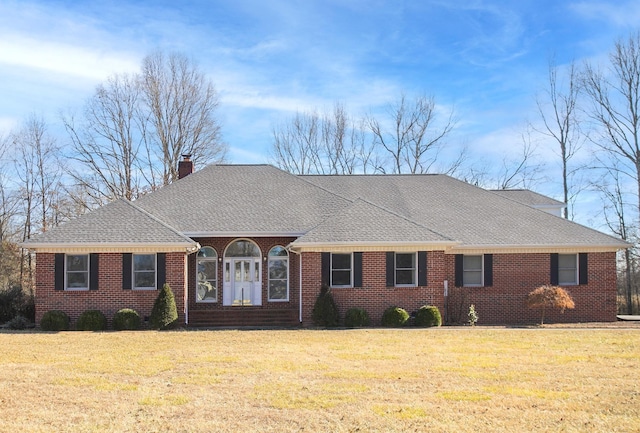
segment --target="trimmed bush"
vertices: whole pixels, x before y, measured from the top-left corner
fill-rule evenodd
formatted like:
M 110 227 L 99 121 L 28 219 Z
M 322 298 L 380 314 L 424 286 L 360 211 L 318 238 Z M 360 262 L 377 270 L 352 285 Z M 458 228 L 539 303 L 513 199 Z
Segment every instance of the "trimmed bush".
M 70 321 L 69 317 L 65 312 L 58 310 L 52 310 L 45 312 L 40 322 L 40 326 L 43 331 L 60 331 L 69 330 L 69 325 Z
M 154 303 L 150 317 L 150 326 L 154 329 L 164 330 L 173 328 L 177 323 L 178 316 L 177 312 L 177 308 L 174 295 L 169 285 L 165 283 L 163 286 Z
M 416 312 L 414 324 L 419 327 L 426 327 L 441 326 L 442 322 L 441 314 L 439 310 L 436 306 L 432 306 L 424 305 Z
M 107 327 L 107 320 L 105 316 L 101 311 L 97 310 L 89 310 L 82 313 L 78 319 L 76 325 L 76 329 L 80 331 L 104 331 Z
M 370 325 L 370 319 L 368 314 L 365 309 L 359 308 L 350 308 L 345 314 L 344 322 L 346 327 L 362 327 Z
M 136 330 L 140 329 L 141 320 L 139 314 L 134 310 L 129 308 L 125 308 L 120 310 L 114 315 L 113 320 L 113 330 Z
M 312 318 L 313 322 L 316 326 L 335 327 L 339 325 L 339 313 L 335 302 L 333 298 L 329 286 L 323 285 L 314 306 L 312 313 Z
M 409 315 L 405 309 L 395 306 L 393 306 L 386 309 L 383 313 L 381 322 L 382 326 L 389 327 L 400 327 L 405 326 L 409 318 Z

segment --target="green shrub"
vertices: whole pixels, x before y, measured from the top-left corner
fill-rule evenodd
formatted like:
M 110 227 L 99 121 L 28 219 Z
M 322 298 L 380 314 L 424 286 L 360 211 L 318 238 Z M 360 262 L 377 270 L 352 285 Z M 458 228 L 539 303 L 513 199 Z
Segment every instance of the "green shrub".
M 28 319 L 23 316 L 19 315 L 17 315 L 11 320 L 6 325 L 8 329 L 15 330 L 23 330 L 28 328 L 31 324 L 31 323 Z
M 76 324 L 76 329 L 80 331 L 104 331 L 107 327 L 107 320 L 105 316 L 101 311 L 97 310 L 87 310 L 80 315 Z
M 43 331 L 61 331 L 68 330 L 70 321 L 69 316 L 65 312 L 58 310 L 51 310 L 46 312 L 45 312 L 40 322 L 40 326 Z
M 4 323 L 9 321 L 18 315 L 24 303 L 24 299 L 25 297 L 21 287 L 17 286 L 13 286 L 5 290 L 0 290 L 0 324 Z
M 161 329 L 159 330 L 170 329 L 176 325 L 178 317 L 174 294 L 168 284 L 165 283 L 163 286 L 154 303 L 150 317 L 150 326 L 154 329 Z
M 312 313 L 312 318 L 313 322 L 316 326 L 335 327 L 339 325 L 339 313 L 335 302 L 328 286 L 323 285 L 314 306 Z
M 382 326 L 389 327 L 400 327 L 405 326 L 409 318 L 409 315 L 405 309 L 395 306 L 393 306 L 386 309 L 383 313 L 381 322 Z
M 415 326 L 424 327 L 441 326 L 442 322 L 441 315 L 439 309 L 435 306 L 430 306 L 424 305 L 418 310 L 415 315 Z
M 345 314 L 344 322 L 346 327 L 359 327 L 368 326 L 370 323 L 370 319 L 368 314 L 365 309 L 359 308 L 350 308 Z
M 125 308 L 120 310 L 114 315 L 113 320 L 113 330 L 135 330 L 140 329 L 141 320 L 139 314 L 134 310 L 129 308 Z

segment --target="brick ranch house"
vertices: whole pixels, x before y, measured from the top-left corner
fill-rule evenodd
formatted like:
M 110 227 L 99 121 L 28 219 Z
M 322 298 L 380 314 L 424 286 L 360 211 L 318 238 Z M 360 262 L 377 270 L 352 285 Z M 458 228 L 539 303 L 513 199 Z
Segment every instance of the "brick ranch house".
M 23 244 L 36 253 L 36 321 L 48 310 L 63 309 L 74 321 L 87 309 L 99 309 L 110 319 L 120 308 L 131 308 L 148 317 L 159 289 L 166 281 L 175 293 L 180 323 L 190 326 L 312 325 L 311 311 L 323 283 L 329 285 L 342 315 L 351 307 L 365 307 L 376 326 L 385 308 L 396 304 L 411 312 L 426 304 L 438 306 L 448 322 L 465 322 L 469 305 L 474 303 L 482 324 L 521 324 L 538 322 L 540 313 L 525 308 L 526 294 L 542 284 L 558 284 L 570 290 L 577 307 L 562 314 L 549 313 L 547 321 L 616 321 L 616 252 L 628 245 L 620 240 L 557 216 L 563 204 L 530 191 L 488 191 L 442 175 L 408 175 L 296 176 L 268 165 L 211 165 L 195 172 L 188 158 L 180 163 L 181 179 L 132 203 L 120 199 L 43 234 Z

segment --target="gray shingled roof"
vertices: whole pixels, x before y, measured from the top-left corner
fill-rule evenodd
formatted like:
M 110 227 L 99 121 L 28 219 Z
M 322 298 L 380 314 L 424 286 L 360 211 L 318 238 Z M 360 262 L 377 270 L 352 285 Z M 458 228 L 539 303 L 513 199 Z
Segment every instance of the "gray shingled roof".
M 442 235 L 460 242 L 462 247 L 494 246 L 499 247 L 527 246 L 531 247 L 564 246 L 605 246 L 623 248 L 627 245 L 619 239 L 503 197 L 494 193 L 457 180 L 445 175 L 353 175 L 349 176 L 302 176 L 306 180 L 352 200 L 362 198 L 397 213 Z
M 41 234 L 25 242 L 25 247 L 34 248 L 49 245 L 81 245 L 85 244 L 98 245 L 159 245 L 192 248 L 196 247 L 197 243 L 126 200 L 117 200 L 89 213 L 67 222 L 51 230 Z
M 350 204 L 349 200 L 337 196 L 296 176 L 268 165 L 210 165 L 174 183 L 136 201 L 137 205 L 186 234 L 203 233 L 253 233 L 302 234 Z
M 509 189 L 507 190 L 490 190 L 494 193 L 518 202 L 524 204 L 534 207 L 556 207 L 561 208 L 566 205 L 562 202 L 552 198 L 527 189 Z
M 333 216 L 324 221 L 293 242 L 292 246 L 298 246 L 306 244 L 326 244 L 381 243 L 385 244 L 400 243 L 445 244 L 454 245 L 454 241 L 410 220 L 374 205 L 361 199 L 357 199 L 356 201 Z
M 133 203 L 118 201 L 69 222 L 27 242 L 25 246 L 35 248 L 54 245 L 123 244 L 135 245 L 168 244 L 191 248 L 197 244 L 186 236 L 271 236 L 282 235 L 299 236 L 296 245 L 391 242 L 455 243 L 457 248 L 567 248 L 596 247 L 612 249 L 627 247 L 625 243 L 613 237 L 517 202 L 502 195 L 473 186 L 444 175 L 363 175 L 341 176 L 297 176 L 267 165 L 210 165 Z

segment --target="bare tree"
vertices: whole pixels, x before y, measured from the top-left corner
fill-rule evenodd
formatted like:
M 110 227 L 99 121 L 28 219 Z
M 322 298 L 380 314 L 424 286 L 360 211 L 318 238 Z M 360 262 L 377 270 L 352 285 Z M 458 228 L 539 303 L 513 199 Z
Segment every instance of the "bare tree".
M 14 161 L 16 176 L 20 180 L 19 187 L 21 201 L 23 208 L 23 226 L 22 241 L 29 240 L 34 233 L 46 231 L 51 224 L 51 214 L 54 207 L 55 191 L 61 176 L 61 171 L 57 159 L 58 149 L 53 139 L 49 134 L 44 120 L 32 114 L 20 129 L 10 135 L 15 155 Z M 23 249 L 20 269 L 23 283 L 29 288 L 33 288 L 34 282 L 32 255 Z
M 616 163 L 612 167 L 621 172 L 625 177 L 633 182 L 636 196 L 634 214 L 638 219 L 640 206 L 640 32 L 625 41 L 618 41 L 610 57 L 610 66 L 606 74 L 586 63 L 582 86 L 592 102 L 588 114 L 596 124 L 597 131 L 593 141 Z
M 148 114 L 147 142 L 151 144 L 152 153 L 156 152 L 162 162 L 162 184 L 168 184 L 178 178 L 178 163 L 182 154 L 189 154 L 196 165 L 223 161 L 226 154 L 226 147 L 221 141 L 220 126 L 215 116 L 218 103 L 217 93 L 211 81 L 186 56 L 176 53 L 165 55 L 160 51 L 143 58 L 140 80 L 145 110 Z
M 570 214 L 573 215 L 573 204 L 577 195 L 582 188 L 574 183 L 575 175 L 581 167 L 570 167 L 570 161 L 580 149 L 584 139 L 580 129 L 580 120 L 578 116 L 578 100 L 580 89 L 578 75 L 574 62 L 569 65 L 567 72 L 566 82 L 558 80 L 558 68 L 550 61 L 548 75 L 548 87 L 545 92 L 545 98 L 538 97 L 536 102 L 544 127 L 538 131 L 554 140 L 559 147 L 562 175 L 563 199 L 565 206 L 563 213 L 564 218 L 569 218 Z
M 515 158 L 511 158 L 505 157 L 502 162 L 501 170 L 498 172 L 496 182 L 497 188 L 502 190 L 519 188 L 530 189 L 540 180 L 542 169 L 544 164 L 537 158 L 536 147 L 531 138 L 530 132 L 528 129 L 522 136 L 522 145 L 520 149 L 520 154 Z
M 589 138 L 602 150 L 598 160 L 605 171 L 602 186 L 598 188 L 613 217 L 607 217 L 608 228 L 619 236 L 632 242 L 637 245 L 637 231 L 640 226 L 640 31 L 627 39 L 617 41 L 613 50 L 609 57 L 609 67 L 603 72 L 586 63 L 583 78 L 583 87 L 591 102 L 588 112 L 589 117 L 594 121 L 596 130 L 594 136 Z M 633 250 L 626 250 L 624 263 L 626 280 L 624 291 L 629 311 L 633 308 L 630 299 L 636 273 L 633 269 Z M 607 186 L 606 180 L 614 179 L 613 186 Z
M 321 120 L 317 112 L 305 113 L 297 112 L 290 122 L 273 130 L 273 143 L 271 151 L 271 157 L 275 165 L 286 171 L 297 174 L 310 174 L 325 173 L 325 168 L 322 164 L 320 155 L 321 149 Z
M 595 190 L 599 192 L 603 205 L 603 215 L 609 231 L 624 240 L 636 245 L 638 240 L 636 233 L 637 227 L 634 227 L 626 214 L 629 205 L 628 200 L 628 195 L 624 190 L 623 184 L 621 180 L 622 172 L 616 166 L 616 161 L 606 164 L 599 164 L 605 167 L 601 178 L 594 182 L 592 186 Z M 637 256 L 635 248 L 626 248 L 623 253 L 624 268 L 623 291 L 625 298 L 628 314 L 633 314 L 633 294 L 634 278 L 636 274 L 635 264 Z
M 95 95 L 87 101 L 81 123 L 77 124 L 72 116 L 63 117 L 63 122 L 73 145 L 73 153 L 71 158 L 80 163 L 79 168 L 69 170 L 77 184 L 81 186 L 92 200 L 86 206 L 90 208 L 118 198 L 135 199 L 145 188 L 154 187 L 153 170 L 147 169 L 151 162 L 143 158 L 142 148 L 145 115 L 139 111 L 139 88 L 136 76 L 115 75 L 96 88 Z
M 388 111 L 388 122 L 383 122 L 372 116 L 368 116 L 367 123 L 373 136 L 374 142 L 386 152 L 391 161 L 390 171 L 394 173 L 427 173 L 438 159 L 438 155 L 445 138 L 451 131 L 455 125 L 452 110 L 441 124 L 435 121 L 437 112 L 434 97 L 419 96 L 411 101 L 403 93 L 398 102 L 389 106 Z
M 273 142 L 271 152 L 271 159 L 275 165 L 287 171 L 298 174 L 353 174 L 359 172 L 375 171 L 378 161 L 373 148 L 367 142 L 363 124 L 353 121 L 347 113 L 343 105 L 337 103 L 331 112 L 320 114 L 316 111 L 302 113 L 298 112 L 288 123 L 273 129 Z

